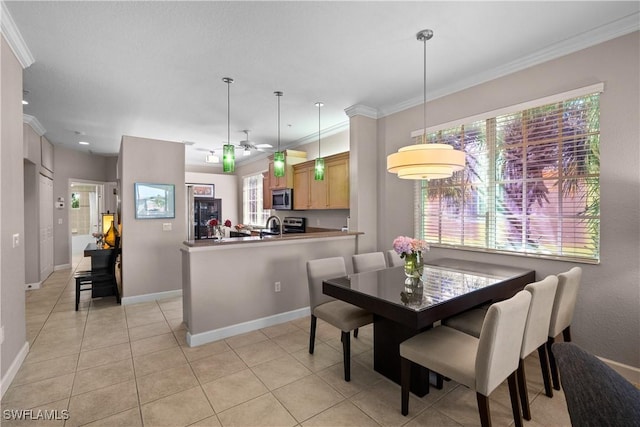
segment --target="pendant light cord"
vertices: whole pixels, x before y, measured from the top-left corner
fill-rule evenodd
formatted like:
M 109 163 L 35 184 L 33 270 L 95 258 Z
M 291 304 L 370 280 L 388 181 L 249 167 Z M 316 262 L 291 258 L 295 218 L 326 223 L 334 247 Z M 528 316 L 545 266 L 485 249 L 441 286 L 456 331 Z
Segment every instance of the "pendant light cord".
M 228 100 L 227 104 L 228 110 L 228 137 L 227 144 L 230 144 L 230 86 L 231 80 L 227 80 L 228 92 Z
M 280 98 L 283 94 L 283 92 L 279 91 L 275 92 L 275 93 L 277 97 L 277 111 L 278 129 L 277 127 L 278 132 L 277 136 L 278 138 L 277 147 L 277 151 L 280 152 Z
M 423 39 L 423 98 L 424 101 L 423 106 L 423 143 L 427 144 L 426 131 L 426 43 L 427 39 L 425 36 Z
M 320 110 L 323 104 L 319 103 L 318 108 L 318 157 L 321 157 L 321 142 L 320 144 L 321 138 L 321 133 L 320 114 Z

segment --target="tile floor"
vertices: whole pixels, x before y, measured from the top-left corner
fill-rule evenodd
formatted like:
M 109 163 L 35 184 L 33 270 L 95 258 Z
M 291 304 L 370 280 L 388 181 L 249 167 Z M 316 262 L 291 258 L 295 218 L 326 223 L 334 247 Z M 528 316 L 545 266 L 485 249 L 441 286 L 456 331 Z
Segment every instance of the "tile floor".
M 181 297 L 125 306 L 116 305 L 115 298 L 90 299 L 87 291 L 82 298 L 80 311 L 74 311 L 74 284 L 71 270 L 53 272 L 40 289 L 27 292 L 27 331 L 31 350 L 2 401 L 2 409 L 67 410 L 69 420 L 37 421 L 2 420 L 2 426 L 27 425 L 62 426 L 452 426 L 479 425 L 475 393 L 452 381 L 422 398 L 411 395 L 409 416 L 400 415 L 400 387 L 372 370 L 372 328 L 362 328 L 359 338 L 352 340 L 352 382 L 343 382 L 339 331 L 319 321 L 315 354 L 310 356 L 307 351 L 309 319 L 305 318 L 193 348 L 186 347 Z M 533 356 L 526 361 L 533 420 L 526 426 L 551 426 L 570 425 L 563 392 L 556 392 L 552 400 L 541 394 L 543 388 L 537 358 Z M 492 422 L 497 426 L 513 424 L 507 388 L 504 383 L 491 396 Z M 79 260 L 79 269 L 88 269 L 87 260 Z

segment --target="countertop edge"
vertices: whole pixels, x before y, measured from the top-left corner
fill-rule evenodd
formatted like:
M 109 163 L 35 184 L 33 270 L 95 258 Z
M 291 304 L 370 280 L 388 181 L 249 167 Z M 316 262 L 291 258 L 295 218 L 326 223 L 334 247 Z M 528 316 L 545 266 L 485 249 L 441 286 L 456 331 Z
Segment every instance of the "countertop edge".
M 286 235 L 282 237 L 274 237 L 261 239 L 253 237 L 225 238 L 222 242 L 212 241 L 183 241 L 183 245 L 180 250 L 187 252 L 193 252 L 237 248 L 241 245 L 245 247 L 249 246 L 274 245 L 305 243 L 317 240 L 328 240 L 348 238 L 354 238 L 365 233 L 363 232 L 350 232 L 336 231 L 334 232 L 321 232 L 301 234 Z

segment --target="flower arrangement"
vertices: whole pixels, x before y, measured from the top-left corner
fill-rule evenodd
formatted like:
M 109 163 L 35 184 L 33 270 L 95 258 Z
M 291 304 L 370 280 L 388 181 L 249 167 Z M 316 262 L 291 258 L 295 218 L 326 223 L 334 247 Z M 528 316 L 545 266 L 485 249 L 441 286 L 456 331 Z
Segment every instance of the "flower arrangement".
M 399 254 L 401 258 L 405 258 L 406 256 L 415 254 L 418 252 L 427 251 L 429 250 L 429 246 L 427 242 L 423 240 L 413 238 L 406 236 L 399 236 L 394 239 L 393 244 L 393 248 L 395 252 Z
M 232 222 L 228 219 L 226 221 L 225 219 L 224 226 L 226 227 L 230 227 L 232 226 Z
M 208 221 L 208 226 L 210 227 L 214 227 L 218 226 L 218 220 L 214 218 Z

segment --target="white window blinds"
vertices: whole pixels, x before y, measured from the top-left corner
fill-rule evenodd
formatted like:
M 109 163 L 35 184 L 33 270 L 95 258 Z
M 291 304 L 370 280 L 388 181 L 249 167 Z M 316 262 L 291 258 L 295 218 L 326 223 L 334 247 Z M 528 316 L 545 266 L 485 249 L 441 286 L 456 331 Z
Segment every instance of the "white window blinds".
M 508 112 L 428 133 L 428 142 L 444 142 L 466 152 L 467 168 L 448 179 L 419 182 L 416 186 L 416 225 L 420 236 L 432 244 L 450 247 L 574 260 L 594 263 L 599 261 L 599 93 L 595 92 L 518 111 Z
M 243 224 L 264 226 L 270 214 L 270 210 L 263 209 L 263 175 L 261 174 L 250 175 L 243 178 Z

